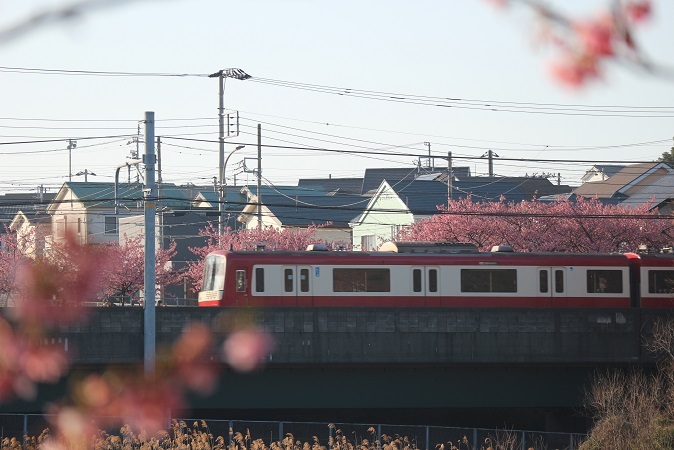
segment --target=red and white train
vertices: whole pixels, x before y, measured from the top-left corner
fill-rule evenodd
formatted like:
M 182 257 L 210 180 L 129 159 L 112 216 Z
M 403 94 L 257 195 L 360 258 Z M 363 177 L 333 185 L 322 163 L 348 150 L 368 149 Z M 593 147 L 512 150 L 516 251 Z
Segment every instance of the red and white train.
M 319 245 L 308 251 L 214 251 L 205 260 L 203 287 L 198 300 L 200 306 L 414 307 L 627 307 L 674 308 L 674 254 L 619 254 L 517 253 L 498 246 L 490 252 L 481 252 L 467 244 L 389 243 L 376 252 L 356 252 L 328 251 Z

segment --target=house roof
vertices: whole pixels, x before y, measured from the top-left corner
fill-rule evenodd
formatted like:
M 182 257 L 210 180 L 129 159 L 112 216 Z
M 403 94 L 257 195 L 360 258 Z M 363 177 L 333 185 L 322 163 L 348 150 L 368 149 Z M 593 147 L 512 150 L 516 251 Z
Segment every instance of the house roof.
M 9 225 L 20 210 L 27 216 L 38 212 L 42 212 L 46 211 L 48 205 L 56 195 L 56 193 L 42 193 L 42 201 L 37 193 L 9 193 L 0 196 L 0 233 L 4 233 L 4 225 Z
M 666 166 L 666 164 L 661 162 L 652 162 L 650 163 L 643 163 L 626 166 L 618 172 L 609 178 L 603 181 L 589 182 L 583 184 L 572 192 L 578 196 L 605 198 L 611 197 L 626 198 L 627 196 L 620 191 L 636 181 L 641 177 L 658 168 Z M 671 167 L 668 171 L 672 171 Z
M 616 165 L 596 164 L 583 175 L 583 180 L 591 178 L 595 175 L 601 173 L 607 178 L 614 175 L 627 166 L 625 165 Z
M 262 186 L 262 204 L 285 226 L 308 226 L 312 224 L 323 224 L 331 221 L 333 227 L 346 228 L 351 220 L 362 212 L 369 199 L 359 195 L 350 194 L 332 193 L 319 186 L 308 187 L 286 186 L 278 186 L 274 187 Z M 247 186 L 252 195 L 256 195 L 257 186 Z
M 519 189 L 520 183 L 503 178 L 475 177 L 468 181 L 456 181 L 451 184 L 451 199 L 458 200 L 471 195 L 473 202 L 488 201 L 499 201 L 502 195 L 508 201 L 513 201 L 517 202 L 528 199 Z M 399 184 L 391 187 L 396 193 L 408 206 L 413 212 L 420 213 L 433 214 L 437 209 L 437 205 L 447 204 L 448 192 L 448 186 L 444 183 L 437 181 L 416 180 L 405 185 Z
M 115 184 L 107 182 L 65 182 L 61 188 L 54 202 L 66 201 L 65 196 L 69 190 L 87 208 L 102 208 L 113 209 L 115 201 Z M 191 187 L 183 188 L 170 183 L 165 183 L 158 186 L 159 201 L 162 206 L 181 209 L 189 208 L 192 199 L 189 195 Z M 141 206 L 137 203 L 143 201 L 143 185 L 139 183 L 119 183 L 117 187 L 117 203 L 122 206 L 137 208 Z M 48 209 L 54 209 L 56 204 L 51 204 Z
M 328 178 L 326 179 L 322 178 L 320 179 L 300 179 L 298 182 L 298 187 L 308 187 L 319 186 L 330 192 L 339 192 L 360 194 L 363 186 L 363 178 Z
M 668 174 L 655 181 L 623 201 L 621 204 L 630 207 L 637 207 L 652 202 L 651 209 L 656 208 L 661 204 L 674 197 L 674 174 Z

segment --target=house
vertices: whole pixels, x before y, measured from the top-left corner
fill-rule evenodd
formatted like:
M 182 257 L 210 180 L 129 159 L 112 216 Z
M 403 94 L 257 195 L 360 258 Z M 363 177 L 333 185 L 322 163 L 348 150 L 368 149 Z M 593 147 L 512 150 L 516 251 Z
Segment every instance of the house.
M 56 242 L 63 239 L 67 232 L 74 234 L 80 243 L 96 243 L 117 242 L 119 238 L 118 223 L 120 218 L 142 214 L 144 209 L 143 185 L 138 183 L 122 184 L 99 182 L 65 182 L 47 209 L 52 218 L 52 239 Z M 176 207 L 182 209 L 188 208 L 192 200 L 184 191 L 174 184 L 160 184 L 157 189 L 159 198 L 157 205 L 158 210 L 162 207 Z
M 626 166 L 607 179 L 602 181 L 586 182 L 577 188 L 572 192 L 575 196 L 623 201 L 642 190 L 644 188 L 655 183 L 664 176 L 674 173 L 674 169 L 664 162 L 652 162 L 650 163 L 642 163 Z
M 0 234 L 4 234 L 9 229 L 17 232 L 23 248 L 21 250 L 31 255 L 39 254 L 43 251 L 45 235 L 49 233 L 45 226 L 45 221 L 49 222 L 49 217 L 46 212 L 47 204 L 55 197 L 56 193 L 47 193 L 40 190 L 39 193 L 9 193 L 0 196 Z
M 246 229 L 255 229 L 259 226 L 258 217 L 261 218 L 263 228 L 273 228 L 279 230 L 289 228 L 306 228 L 312 225 L 323 225 L 317 230 L 316 237 L 331 242 L 351 242 L 351 229 L 348 223 L 359 214 L 367 203 L 369 198 L 353 194 L 332 193 L 327 191 L 322 186 L 306 187 L 289 186 L 275 187 L 263 186 L 261 190 L 262 208 L 258 214 L 258 199 L 256 186 L 249 186 L 244 188 L 247 198 L 247 206 L 242 210 L 239 220 L 244 223 Z
M 598 164 L 591 167 L 581 178 L 581 183 L 600 181 L 604 181 L 617 173 L 626 167 L 625 165 L 604 165 Z
M 17 237 L 18 247 L 22 254 L 33 258 L 42 255 L 45 249 L 45 239 L 51 232 L 51 217 L 43 211 L 18 211 L 14 218 L 10 224 L 9 229 L 17 233 Z
M 242 228 L 242 224 L 236 220 L 238 216 L 246 205 L 247 201 L 247 196 L 243 191 L 241 186 L 223 186 L 224 191 L 223 208 L 223 225 L 225 229 L 236 230 Z M 198 192 L 192 203 L 192 208 L 198 210 L 211 211 L 210 215 L 213 223 L 219 222 L 219 203 L 220 201 L 219 194 L 213 190 L 203 190 Z
M 521 201 L 530 199 L 519 188 L 525 184 L 520 180 L 516 179 L 488 177 L 473 177 L 466 181 L 457 181 L 448 185 L 439 181 L 415 180 L 405 180 L 394 183 L 384 180 L 367 205 L 363 213 L 350 222 L 353 235 L 353 249 L 367 251 L 377 249 L 381 243 L 395 238 L 398 232 L 404 228 L 437 213 L 439 205 L 447 204 L 448 198 L 457 200 L 470 196 L 473 201 L 498 201 L 503 197 L 508 201 Z
M 649 203 L 651 211 L 656 210 L 659 214 L 666 215 L 671 215 L 674 211 L 674 174 L 667 174 L 656 180 L 652 184 L 645 186 L 640 190 L 621 202 L 621 206 L 636 207 Z

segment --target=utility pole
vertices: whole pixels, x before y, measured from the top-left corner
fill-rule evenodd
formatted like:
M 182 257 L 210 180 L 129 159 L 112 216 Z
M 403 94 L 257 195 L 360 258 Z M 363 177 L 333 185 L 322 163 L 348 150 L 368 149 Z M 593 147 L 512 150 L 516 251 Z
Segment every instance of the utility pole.
M 262 217 L 261 212 L 262 206 L 261 179 L 262 177 L 261 170 L 261 124 L 257 124 L 258 140 L 258 158 L 257 181 L 257 202 L 258 230 L 262 231 Z
M 447 185 L 448 189 L 448 207 L 449 205 L 450 200 L 451 202 L 452 194 L 453 173 L 452 160 L 452 151 L 448 152 L 448 181 Z
M 219 82 L 219 105 L 218 109 L 219 125 L 219 187 L 220 185 L 218 200 L 219 207 L 218 209 L 219 213 L 218 228 L 219 236 L 222 236 L 224 229 L 223 223 L 224 205 L 225 157 L 224 153 L 225 133 L 225 123 L 224 100 L 225 78 L 235 78 L 241 80 L 252 78 L 242 70 L 235 68 L 229 68 L 211 74 L 208 78 L 218 78 Z M 238 134 L 238 122 L 237 124 L 237 136 Z
M 500 157 L 496 153 L 491 150 L 488 151 L 488 152 L 482 155 L 482 157 L 488 156 L 488 165 L 489 177 L 493 177 L 493 157 Z
M 69 139 L 68 142 L 68 146 L 67 148 L 69 152 L 69 182 L 73 181 L 72 180 L 72 150 L 76 148 L 77 145 L 75 140 Z
M 157 137 L 157 182 L 158 184 L 162 183 L 162 179 L 161 160 L 161 137 Z
M 431 155 L 431 143 L 429 142 L 424 142 L 424 146 L 425 144 L 428 148 L 428 166 L 432 171 L 434 167 L 434 161 Z
M 157 189 L 155 181 L 155 160 L 154 145 L 155 139 L 154 135 L 155 125 L 154 112 L 145 112 L 145 153 L 144 157 L 145 169 L 144 200 L 145 256 L 144 287 L 144 372 L 147 378 L 155 374 L 156 334 L 155 295 L 156 283 L 155 260 L 155 221 L 157 194 Z

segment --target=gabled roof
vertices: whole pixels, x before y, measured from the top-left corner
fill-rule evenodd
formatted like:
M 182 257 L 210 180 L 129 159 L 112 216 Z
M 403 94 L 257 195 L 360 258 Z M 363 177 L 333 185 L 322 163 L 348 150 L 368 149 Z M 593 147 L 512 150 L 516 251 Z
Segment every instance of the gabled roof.
M 520 183 L 503 178 L 483 177 L 474 177 L 467 181 L 456 181 L 451 184 L 451 199 L 456 200 L 471 196 L 473 202 L 488 201 L 499 201 L 503 195 L 506 201 L 517 202 L 529 199 L 519 190 Z M 448 186 L 444 182 L 416 180 L 405 184 L 400 183 L 391 187 L 401 199 L 416 214 L 434 214 L 438 205 L 446 204 L 448 197 Z
M 53 211 L 61 201 L 69 201 L 68 191 L 87 208 L 95 208 L 114 209 L 115 197 L 115 184 L 108 182 L 65 182 L 54 200 L 49 206 L 48 211 Z M 182 188 L 171 183 L 165 183 L 158 186 L 159 204 L 165 207 L 181 209 L 189 208 L 192 198 L 188 196 L 190 188 Z M 143 194 L 143 185 L 139 183 L 118 183 L 116 195 L 118 204 L 127 208 L 142 208 Z
M 638 192 L 632 195 L 620 204 L 631 207 L 637 207 L 652 202 L 651 209 L 656 208 L 662 203 L 674 198 L 674 174 L 669 174 L 662 177 L 651 184 L 645 187 Z
M 573 188 L 567 185 L 554 185 L 548 178 L 540 177 L 474 177 L 466 181 L 479 181 L 486 184 L 486 183 L 498 181 L 504 183 L 512 183 L 516 184 L 517 188 L 526 198 L 526 200 L 532 200 L 543 196 L 564 194 L 572 192 Z
M 44 211 L 27 211 L 25 212 L 20 210 L 16 214 L 9 225 L 10 229 L 16 229 L 20 227 L 24 222 L 28 222 L 34 225 L 49 224 L 51 223 L 51 216 Z
M 583 175 L 582 179 L 584 180 L 592 178 L 595 175 L 601 173 L 607 178 L 611 177 L 627 166 L 625 165 L 614 165 L 600 164 L 596 164 Z
M 641 179 L 653 173 L 659 169 L 664 169 L 669 173 L 674 172 L 674 170 L 665 163 L 661 162 L 653 162 L 649 163 L 643 163 L 626 166 L 617 173 L 604 181 L 588 182 L 581 185 L 572 192 L 578 196 L 605 198 L 613 197 L 620 198 L 625 198 L 628 196 L 623 192 Z
M 9 193 L 0 196 L 0 233 L 4 233 L 4 224 L 8 225 L 12 221 L 19 211 L 23 211 L 25 215 L 41 211 L 46 211 L 48 205 L 55 197 L 57 193 L 42 193 L 42 201 L 37 193 Z
M 277 186 L 273 187 L 262 186 L 262 204 L 280 221 L 283 226 L 298 226 L 302 227 L 317 224 L 332 223 L 331 227 L 348 228 L 348 222 L 361 213 L 369 199 L 358 195 L 350 194 L 331 193 L 319 186 L 310 187 L 284 186 Z M 256 196 L 257 186 L 247 186 L 251 195 Z
M 383 180 L 387 180 L 389 184 L 393 184 L 398 181 L 405 180 L 411 180 L 415 179 L 418 173 L 418 169 L 415 165 L 414 167 L 398 168 L 368 168 L 365 172 L 361 193 L 366 194 L 379 188 Z

